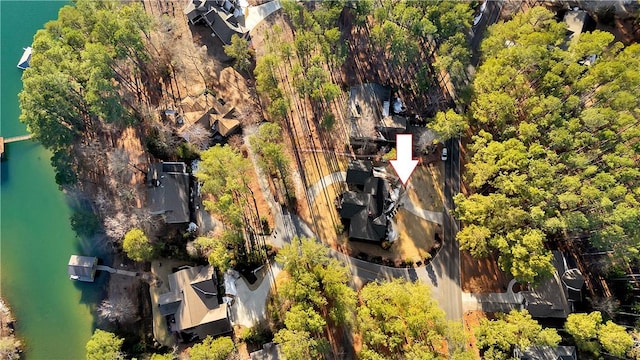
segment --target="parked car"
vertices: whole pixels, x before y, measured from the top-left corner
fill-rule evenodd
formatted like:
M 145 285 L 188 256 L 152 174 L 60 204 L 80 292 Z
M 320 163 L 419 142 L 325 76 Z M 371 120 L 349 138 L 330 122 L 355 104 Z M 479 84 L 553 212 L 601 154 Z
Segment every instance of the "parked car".
M 476 26 L 481 20 L 485 10 L 486 10 L 487 2 L 489 0 L 485 0 L 480 7 L 478 15 L 474 17 L 473 24 L 473 26 Z
M 446 161 L 448 157 L 448 150 L 446 147 L 442 149 L 441 155 L 441 159 L 442 161 Z

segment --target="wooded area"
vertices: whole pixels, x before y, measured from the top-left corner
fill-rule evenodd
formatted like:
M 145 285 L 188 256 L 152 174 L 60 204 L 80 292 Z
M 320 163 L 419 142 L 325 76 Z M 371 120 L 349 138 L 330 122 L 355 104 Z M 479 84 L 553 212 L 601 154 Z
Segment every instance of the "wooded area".
M 638 260 L 640 240 L 639 179 L 638 160 L 640 134 L 637 91 L 639 87 L 640 45 L 625 46 L 613 42 L 613 35 L 599 31 L 581 34 L 577 41 L 565 43 L 565 25 L 557 22 L 550 11 L 537 7 L 516 16 L 512 20 L 489 27 L 489 35 L 482 45 L 483 59 L 473 83 L 475 93 L 471 108 L 471 139 L 465 180 L 471 187 L 473 194 L 456 196 L 456 217 L 466 225 L 458 235 L 462 248 L 480 257 L 497 251 L 501 267 L 522 282 L 535 282 L 552 274 L 553 270 L 549 248 L 571 244 L 584 249 L 597 249 L 615 252 L 614 263 Z M 593 53 L 599 59 L 592 65 L 579 63 Z

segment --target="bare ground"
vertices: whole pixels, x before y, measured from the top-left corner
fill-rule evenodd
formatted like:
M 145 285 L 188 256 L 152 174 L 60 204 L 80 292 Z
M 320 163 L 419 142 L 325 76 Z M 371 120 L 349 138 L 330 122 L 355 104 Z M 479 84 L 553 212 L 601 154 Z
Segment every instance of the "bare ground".
M 486 318 L 485 314 L 481 311 L 467 311 L 463 316 L 463 321 L 465 333 L 468 337 L 469 341 L 468 345 L 468 349 L 472 350 L 476 356 L 477 359 L 481 359 L 479 349 L 476 344 L 477 342 L 475 335 L 474 329 L 480 324 L 480 319 Z
M 502 271 L 499 267 L 495 258 L 491 257 L 482 259 L 475 259 L 466 251 L 460 251 L 461 269 L 461 276 L 462 290 L 465 292 L 476 293 L 499 292 L 506 292 L 508 283 L 512 278 Z

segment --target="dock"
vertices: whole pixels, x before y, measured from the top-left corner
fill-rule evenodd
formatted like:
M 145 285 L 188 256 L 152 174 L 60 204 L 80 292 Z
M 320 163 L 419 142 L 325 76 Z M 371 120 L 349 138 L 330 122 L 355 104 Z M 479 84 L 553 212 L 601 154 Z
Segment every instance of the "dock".
M 4 159 L 5 145 L 6 144 L 21 141 L 30 140 L 33 136 L 33 134 L 27 134 L 29 135 L 25 135 L 13 137 L 8 138 L 0 137 L 0 159 Z
M 17 65 L 19 69 L 23 70 L 27 69 L 30 65 L 30 61 L 32 53 L 32 47 L 26 47 L 28 48 L 23 48 L 24 52 L 22 56 Z
M 144 274 L 140 274 L 136 272 L 121 269 L 117 269 L 103 265 L 98 265 L 98 257 L 71 255 L 68 265 L 68 274 L 71 280 L 74 280 L 88 282 L 94 282 L 96 271 L 105 271 L 113 274 L 117 274 L 134 277 L 141 276 L 144 278 Z

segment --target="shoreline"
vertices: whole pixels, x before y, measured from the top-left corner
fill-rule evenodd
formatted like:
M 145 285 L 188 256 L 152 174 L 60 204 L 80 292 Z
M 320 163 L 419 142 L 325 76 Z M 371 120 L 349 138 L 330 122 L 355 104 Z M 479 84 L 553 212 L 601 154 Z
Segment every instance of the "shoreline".
M 0 357 L 11 360 L 20 358 L 24 349 L 24 342 L 15 335 L 15 327 L 16 321 L 7 302 L 4 298 L 0 297 L 0 341 L 3 346 L 0 350 Z

